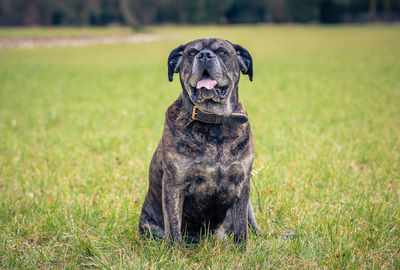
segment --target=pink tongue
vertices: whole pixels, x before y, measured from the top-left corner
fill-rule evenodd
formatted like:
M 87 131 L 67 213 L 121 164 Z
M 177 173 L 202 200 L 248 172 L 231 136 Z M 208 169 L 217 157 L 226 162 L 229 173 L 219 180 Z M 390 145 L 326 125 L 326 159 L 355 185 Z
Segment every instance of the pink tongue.
M 198 80 L 196 87 L 196 89 L 206 88 L 206 89 L 210 90 L 214 88 L 217 84 L 218 83 L 214 80 L 210 79 L 203 79 L 199 81 Z

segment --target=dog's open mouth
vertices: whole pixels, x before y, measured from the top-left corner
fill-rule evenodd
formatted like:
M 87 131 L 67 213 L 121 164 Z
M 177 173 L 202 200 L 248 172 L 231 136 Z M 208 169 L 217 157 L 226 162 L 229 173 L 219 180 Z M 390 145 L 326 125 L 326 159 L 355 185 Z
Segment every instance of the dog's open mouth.
M 229 86 L 219 86 L 216 80 L 213 79 L 210 75 L 207 70 L 204 70 L 202 76 L 198 82 L 197 81 L 196 87 L 191 87 L 192 92 L 195 97 L 199 99 L 218 99 L 218 98 L 222 100 L 226 98 Z

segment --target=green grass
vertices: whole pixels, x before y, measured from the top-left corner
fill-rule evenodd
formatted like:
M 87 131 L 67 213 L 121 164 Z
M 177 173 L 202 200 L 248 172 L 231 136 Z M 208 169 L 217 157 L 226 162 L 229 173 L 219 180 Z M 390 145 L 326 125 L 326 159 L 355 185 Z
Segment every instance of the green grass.
M 34 38 L 57 37 L 70 37 L 93 36 L 98 36 L 121 35 L 128 35 L 133 33 L 129 27 L 81 27 L 79 28 L 73 27 L 12 27 L 4 27 L 0 29 L 0 38 L 14 38 L 25 37 Z
M 173 33 L 176 39 L 140 44 L 40 49 L 0 49 L 0 268 L 164 268 L 227 269 L 304 268 L 400 268 L 400 51 L 400 26 L 344 26 L 337 27 L 256 25 L 229 27 L 167 27 L 150 29 L 155 33 Z M 253 177 L 251 196 L 263 235 L 250 237 L 247 252 L 242 253 L 235 248 L 231 239 L 218 242 L 211 237 L 194 246 L 181 250 L 165 248 L 163 242 L 149 240 L 138 235 L 138 219 L 148 184 L 147 175 L 148 165 L 162 132 L 165 110 L 178 96 L 180 88 L 177 76 L 172 84 L 167 81 L 166 57 L 173 48 L 191 39 L 206 36 L 219 36 L 241 44 L 252 53 L 254 60 L 254 82 L 250 83 L 244 75 L 240 85 L 240 97 L 248 111 L 255 138 L 256 156 L 254 167 L 259 173 Z M 273 236 L 288 230 L 296 231 L 299 235 L 291 240 Z M 30 29 L 21 29 L 7 33 L 12 36 Z M 73 34 L 82 30 L 69 29 Z

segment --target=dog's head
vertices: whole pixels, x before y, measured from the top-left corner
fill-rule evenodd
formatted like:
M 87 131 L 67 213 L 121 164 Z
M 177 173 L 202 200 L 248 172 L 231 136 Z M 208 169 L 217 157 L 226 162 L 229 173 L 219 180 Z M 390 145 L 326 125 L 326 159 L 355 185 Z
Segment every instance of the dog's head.
M 173 73 L 179 73 L 184 95 L 188 98 L 202 111 L 222 115 L 230 115 L 238 101 L 238 84 L 241 72 L 248 75 L 252 82 L 253 70 L 252 58 L 248 51 L 239 45 L 233 44 L 228 41 L 216 38 L 207 38 L 192 41 L 178 47 L 171 52 L 168 59 L 168 75 L 169 81 L 173 81 Z

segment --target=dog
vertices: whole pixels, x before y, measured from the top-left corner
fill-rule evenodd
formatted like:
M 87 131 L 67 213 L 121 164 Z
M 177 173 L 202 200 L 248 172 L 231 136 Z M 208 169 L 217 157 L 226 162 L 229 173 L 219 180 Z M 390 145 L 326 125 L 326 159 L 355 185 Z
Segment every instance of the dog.
M 180 247 L 183 242 L 198 242 L 204 232 L 216 233 L 218 239 L 233 231 L 235 243 L 246 247 L 249 226 L 256 234 L 259 230 L 250 200 L 250 180 L 254 154 L 254 142 L 251 128 L 245 108 L 238 100 L 238 85 L 241 72 L 253 80 L 253 62 L 250 53 L 241 46 L 222 39 L 214 38 L 206 38 L 192 41 L 173 49 L 168 58 L 168 79 L 172 82 L 174 73 L 179 73 L 182 90 L 178 98 L 166 111 L 163 134 L 151 161 L 149 171 L 149 186 L 142 209 L 139 225 L 139 233 L 169 240 L 170 244 L 176 242 Z

